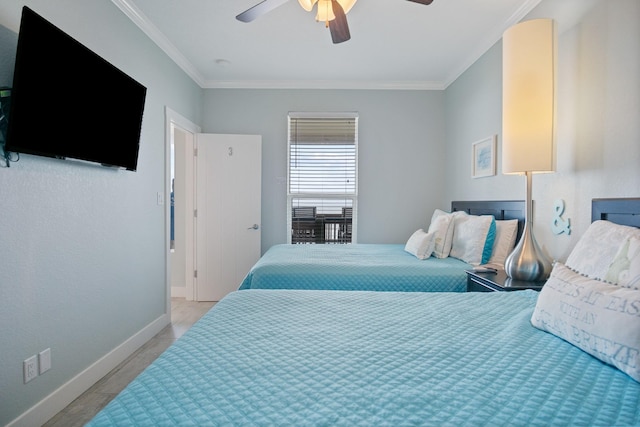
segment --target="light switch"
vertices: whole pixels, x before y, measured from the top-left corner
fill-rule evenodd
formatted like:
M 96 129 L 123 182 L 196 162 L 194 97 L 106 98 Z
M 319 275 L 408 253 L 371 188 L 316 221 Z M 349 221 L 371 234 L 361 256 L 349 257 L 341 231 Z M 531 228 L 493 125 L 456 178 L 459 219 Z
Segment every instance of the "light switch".
M 47 371 L 51 368 L 51 352 L 50 348 L 48 348 L 40 352 L 38 356 L 39 360 L 39 374 L 42 374 Z

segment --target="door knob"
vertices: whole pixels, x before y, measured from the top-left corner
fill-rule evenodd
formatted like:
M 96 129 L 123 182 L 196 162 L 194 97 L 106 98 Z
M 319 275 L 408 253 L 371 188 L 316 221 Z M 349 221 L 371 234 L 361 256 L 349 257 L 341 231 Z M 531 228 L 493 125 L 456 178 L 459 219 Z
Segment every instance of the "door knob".
M 249 229 L 257 230 L 259 229 L 259 225 L 257 224 L 252 224 L 254 225 L 248 228 Z

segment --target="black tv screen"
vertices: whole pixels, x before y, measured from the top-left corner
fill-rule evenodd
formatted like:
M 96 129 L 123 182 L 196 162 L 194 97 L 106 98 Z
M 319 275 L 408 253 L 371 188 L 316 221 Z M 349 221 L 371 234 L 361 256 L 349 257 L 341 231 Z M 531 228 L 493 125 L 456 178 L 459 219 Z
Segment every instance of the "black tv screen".
M 23 7 L 17 49 L 5 152 L 34 154 L 49 157 L 78 159 L 134 171 L 137 167 L 140 135 L 146 92 L 146 88 L 62 31 L 27 7 Z

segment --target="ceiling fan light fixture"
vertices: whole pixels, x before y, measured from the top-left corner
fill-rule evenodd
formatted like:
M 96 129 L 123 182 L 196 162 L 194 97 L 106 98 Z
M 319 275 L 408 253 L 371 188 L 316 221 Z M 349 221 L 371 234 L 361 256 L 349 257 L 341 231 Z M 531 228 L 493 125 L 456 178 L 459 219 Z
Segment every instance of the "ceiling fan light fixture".
M 308 12 L 311 12 L 313 8 L 313 7 L 318 0 L 298 0 L 299 3 L 302 8 Z
M 330 31 L 333 44 L 343 43 L 351 38 L 346 15 L 351 9 L 357 0 L 298 0 L 301 7 L 306 11 L 311 12 L 316 4 L 318 4 L 316 18 L 317 21 L 324 22 L 326 26 Z M 236 19 L 242 22 L 250 22 L 270 11 L 288 2 L 290 0 L 261 0 L 259 3 L 248 9 L 236 16 Z M 425 5 L 431 4 L 434 0 L 408 0 Z
M 358 0 L 338 0 L 338 3 L 342 6 L 345 13 L 345 14 L 348 13 L 356 2 Z
M 332 0 L 298 0 L 301 7 L 308 12 L 311 12 L 316 3 L 318 4 L 317 8 L 316 21 L 321 22 L 327 22 L 335 19 L 335 14 L 333 13 Z M 342 7 L 345 14 L 351 9 L 357 0 L 337 0 Z
M 328 22 L 334 20 L 335 16 L 333 12 L 332 0 L 318 0 L 316 19 L 317 22 Z

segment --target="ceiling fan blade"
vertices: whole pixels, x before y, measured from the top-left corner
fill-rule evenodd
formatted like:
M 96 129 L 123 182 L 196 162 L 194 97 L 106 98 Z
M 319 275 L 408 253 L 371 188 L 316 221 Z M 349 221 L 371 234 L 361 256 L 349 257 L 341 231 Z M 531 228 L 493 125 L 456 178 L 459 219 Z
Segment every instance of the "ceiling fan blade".
M 345 13 L 343 8 L 337 0 L 332 0 L 333 12 L 335 16 L 334 20 L 329 21 L 329 26 L 333 43 L 335 44 L 340 43 L 346 41 L 350 39 L 350 34 Z
M 267 13 L 281 5 L 289 1 L 290 0 L 264 0 L 247 10 L 236 16 L 236 19 L 243 22 L 250 22 L 263 15 Z
M 415 2 L 420 4 L 427 5 L 431 4 L 434 1 L 432 0 L 407 0 L 410 1 Z

